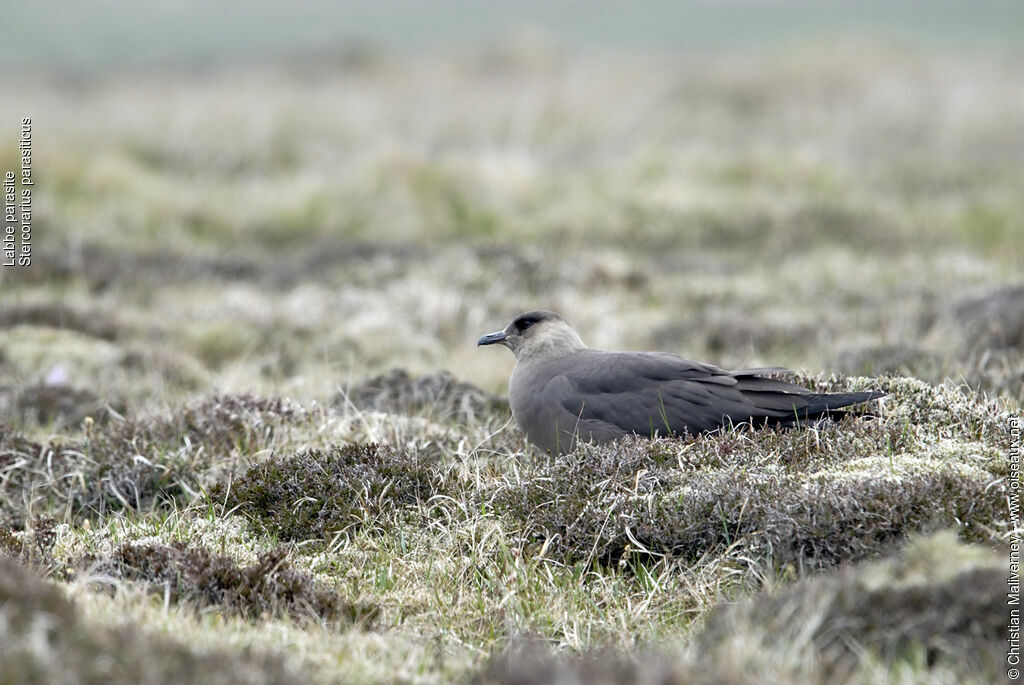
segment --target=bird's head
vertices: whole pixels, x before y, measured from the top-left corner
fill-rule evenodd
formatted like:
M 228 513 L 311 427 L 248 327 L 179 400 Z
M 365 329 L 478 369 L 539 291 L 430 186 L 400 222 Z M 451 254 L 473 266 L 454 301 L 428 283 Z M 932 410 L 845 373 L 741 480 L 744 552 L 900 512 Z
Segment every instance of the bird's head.
M 477 342 L 478 346 L 499 343 L 509 348 L 519 361 L 537 358 L 550 358 L 573 353 L 587 348 L 579 336 L 567 322 L 557 313 L 546 310 L 535 310 L 518 315 L 505 329 L 481 336 Z

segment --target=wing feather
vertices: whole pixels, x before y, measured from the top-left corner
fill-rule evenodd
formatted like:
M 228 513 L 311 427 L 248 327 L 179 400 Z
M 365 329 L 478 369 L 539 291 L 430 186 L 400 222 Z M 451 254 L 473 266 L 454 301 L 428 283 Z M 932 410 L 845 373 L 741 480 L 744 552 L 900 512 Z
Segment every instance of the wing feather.
M 818 410 L 808 399 L 818 397 L 800 386 L 780 380 L 757 375 L 762 369 L 733 372 L 666 353 L 613 353 L 588 350 L 560 368 L 557 399 L 560 409 L 577 419 L 582 431 L 589 429 L 606 431 L 613 427 L 623 432 L 645 435 L 655 431 L 662 433 L 697 433 L 715 429 L 726 423 L 740 423 L 750 421 L 785 421 Z M 776 374 L 780 370 L 772 367 L 762 371 Z

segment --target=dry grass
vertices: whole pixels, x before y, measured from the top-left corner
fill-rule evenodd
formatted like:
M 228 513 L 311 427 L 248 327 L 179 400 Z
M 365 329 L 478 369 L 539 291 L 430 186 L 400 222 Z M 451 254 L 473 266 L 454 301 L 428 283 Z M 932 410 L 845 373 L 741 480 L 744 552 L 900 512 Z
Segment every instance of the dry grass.
M 1001 680 L 1007 632 L 1004 598 L 999 589 L 1005 574 L 1001 555 L 959 545 L 948 535 L 937 535 L 930 539 L 917 540 L 898 556 L 829 577 L 806 580 L 778 593 L 761 593 L 737 605 L 724 605 L 714 611 L 685 654 L 650 650 L 629 655 L 608 650 L 568 659 L 555 657 L 542 641 L 514 641 L 495 653 L 475 682 L 556 684 L 573 682 L 665 684 L 678 683 L 745 683 L 752 679 L 779 682 L 935 682 L 987 683 Z
M 273 548 L 260 553 L 254 564 L 243 567 L 228 555 L 214 553 L 202 547 L 192 547 L 181 541 L 174 541 L 170 544 L 123 544 L 110 559 L 83 558 L 78 564 L 86 566 L 90 575 L 101 574 L 111 577 L 144 582 L 150 586 L 152 592 L 163 595 L 167 602 L 189 601 L 201 608 L 212 607 L 253 620 L 269 615 L 286 614 L 298 619 L 309 618 L 325 621 L 345 620 L 349 622 L 372 619 L 374 609 L 343 604 L 334 589 L 304 573 L 292 570 L 285 548 Z
M 307 409 L 272 399 L 215 397 L 163 418 L 112 424 L 98 444 L 120 444 L 109 435 L 133 434 L 137 447 L 165 445 L 164 462 L 186 443 L 250 465 L 243 471 L 215 460 L 191 459 L 188 471 L 159 471 L 167 482 L 150 506 L 92 507 L 84 518 L 65 503 L 103 495 L 110 488 L 90 489 L 93 472 L 55 472 L 67 499 L 31 499 L 32 513 L 61 516 L 64 524 L 18 512 L 4 538 L 4 548 L 55 577 L 79 579 L 79 592 L 110 587 L 114 603 L 143 602 L 138 586 L 165 607 L 182 604 L 177 621 L 187 624 L 188 611 L 240 617 L 255 629 L 280 624 L 306 635 L 313 652 L 291 662 L 317 681 L 329 681 L 339 674 L 314 654 L 328 639 L 306 624 L 332 626 L 348 650 L 361 650 L 391 632 L 402 638 L 383 645 L 384 663 L 358 667 L 368 680 L 378 679 L 385 665 L 403 680 L 417 674 L 511 682 L 609 670 L 621 682 L 687 676 L 725 659 L 711 648 L 748 637 L 715 637 L 723 619 L 713 618 L 691 657 L 665 656 L 659 644 L 683 644 L 706 614 L 727 599 L 899 551 L 911 536 L 951 527 L 962 540 L 998 548 L 1010 533 L 1006 499 L 1010 414 L 1004 403 L 950 386 L 936 387 L 911 379 L 880 379 L 889 394 L 877 416 L 786 431 L 734 431 L 680 440 L 627 440 L 554 458 L 528 453 L 510 428 L 495 436 L 489 432 L 500 416 L 431 427 L 429 419 L 359 412 L 352 404 Z M 797 655 L 818 650 L 807 678 L 855 682 L 880 664 L 908 663 L 921 674 L 954 671 L 976 679 L 993 668 L 990 646 L 984 663 L 956 661 L 975 650 L 975 639 L 990 640 L 995 598 L 960 593 L 963 619 L 933 613 L 962 582 L 985 588 L 995 571 L 989 553 L 957 551 L 964 559 L 990 558 L 982 579 L 965 576 L 913 589 L 879 580 L 866 591 L 840 573 L 778 595 L 770 606 L 823 614 L 821 634 L 795 651 L 779 646 L 765 648 L 782 666 L 750 656 L 736 676 L 762 668 L 796 669 Z M 601 655 L 563 662 L 544 651 L 511 657 L 517 634 Z M 849 642 L 827 627 L 851 622 L 864 649 L 834 652 Z M 418 378 L 387 391 L 402 407 L 423 390 Z M 805 379 L 824 389 L 863 389 L 868 379 Z M 783 610 L 750 613 L 751 630 L 777 635 L 767 623 Z M 213 644 L 233 644 L 240 637 L 234 622 L 214 629 Z M 642 668 L 629 652 L 640 644 L 660 655 Z M 393 429 L 374 444 L 353 441 L 384 424 Z M 18 482 L 9 479 L 3 491 L 10 508 L 17 506 Z M 859 616 L 863 602 L 904 611 Z M 327 448 L 298 448 L 334 433 L 340 437 Z M 819 601 L 803 610 L 793 598 L 809 593 Z M 57 491 L 37 469 L 37 490 Z M 426 640 L 407 662 L 408 641 Z M 985 627 L 981 638 L 972 626 L 975 614 Z
M 286 399 L 265 400 L 251 396 L 225 396 L 217 395 L 185 407 L 169 416 L 124 419 L 119 417 L 98 424 L 88 417 L 83 434 L 38 443 L 11 429 L 0 428 L 0 466 L 3 470 L 3 490 L 0 496 L 0 515 L 4 520 L 20 524 L 33 513 L 57 513 L 69 520 L 103 516 L 123 508 L 141 511 L 171 508 L 195 498 L 205 484 L 199 473 L 230 473 L 259 455 L 283 424 L 305 421 L 307 415 Z
M 190 683 L 200 679 L 205 682 L 229 685 L 241 684 L 304 682 L 285 668 L 279 657 L 251 652 L 220 652 L 203 649 L 124 623 L 101 625 L 87 619 L 59 588 L 34 576 L 31 572 L 0 555 L 0 603 L 5 609 L 0 615 L 0 655 L 5 681 L 13 683 L 75 682 L 84 684 L 117 682 L 132 683 Z
M 102 77 L 80 87 L 42 78 L 18 90 L 54 123 L 37 142 L 36 260 L 31 270 L 0 270 L 0 667 L 7 681 L 211 682 L 555 682 L 600 678 L 613 682 L 991 682 L 999 639 L 993 582 L 1012 525 L 1006 503 L 1011 421 L 1024 400 L 1019 227 L 1024 217 L 1018 131 L 1024 108 L 1013 56 L 915 53 L 850 43 L 823 54 L 699 57 L 372 60 L 366 63 L 166 75 L 158 90 L 133 75 Z M 683 440 L 625 441 L 554 458 L 536 454 L 509 421 L 504 389 L 513 359 L 502 351 L 475 349 L 476 336 L 537 305 L 562 310 L 594 347 L 664 349 L 728 366 L 776 364 L 848 375 L 799 375 L 820 390 L 880 388 L 888 392 L 875 417 L 785 431 L 730 431 Z M 16 120 L 5 98 L 0 121 Z

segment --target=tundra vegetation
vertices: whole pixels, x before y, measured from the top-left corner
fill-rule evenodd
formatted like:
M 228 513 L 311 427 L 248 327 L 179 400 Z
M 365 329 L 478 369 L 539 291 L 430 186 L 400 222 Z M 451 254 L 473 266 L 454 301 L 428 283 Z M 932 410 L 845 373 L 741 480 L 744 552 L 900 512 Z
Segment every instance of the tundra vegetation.
M 993 51 L 957 53 L 852 43 L 760 54 L 609 56 L 500 45 L 482 55 L 411 57 L 376 52 L 205 72 L 168 70 L 157 89 L 143 74 L 114 72 L 84 81 L 5 75 L 23 97 L 0 101 L 0 169 L 14 165 L 19 107 L 29 101 L 50 122 L 34 142 L 37 186 L 33 265 L 0 271 L 0 662 L 4 683 L 269 682 L 623 682 L 990 683 L 1003 676 L 1011 425 L 1024 399 L 1024 209 L 1019 55 Z M 504 395 L 512 356 L 474 348 L 476 336 L 540 305 L 563 312 L 593 348 L 666 350 L 725 366 L 788 365 L 802 382 L 826 391 L 880 389 L 889 394 L 870 417 L 788 430 L 742 431 L 589 446 L 558 458 L 536 453 L 513 427 Z

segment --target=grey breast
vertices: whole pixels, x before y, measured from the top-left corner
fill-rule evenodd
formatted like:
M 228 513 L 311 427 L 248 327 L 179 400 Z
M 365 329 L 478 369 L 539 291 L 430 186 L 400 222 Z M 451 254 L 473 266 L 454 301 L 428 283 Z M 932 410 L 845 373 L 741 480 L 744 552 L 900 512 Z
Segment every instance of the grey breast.
M 628 432 L 614 422 L 609 422 L 593 411 L 594 399 L 580 392 L 581 384 L 587 377 L 589 366 L 585 360 L 593 351 L 585 350 L 565 357 L 519 362 L 511 374 L 509 390 L 510 403 L 517 424 L 531 443 L 554 454 L 562 453 L 572 449 L 578 437 L 586 441 L 593 440 L 601 442 L 621 437 Z

